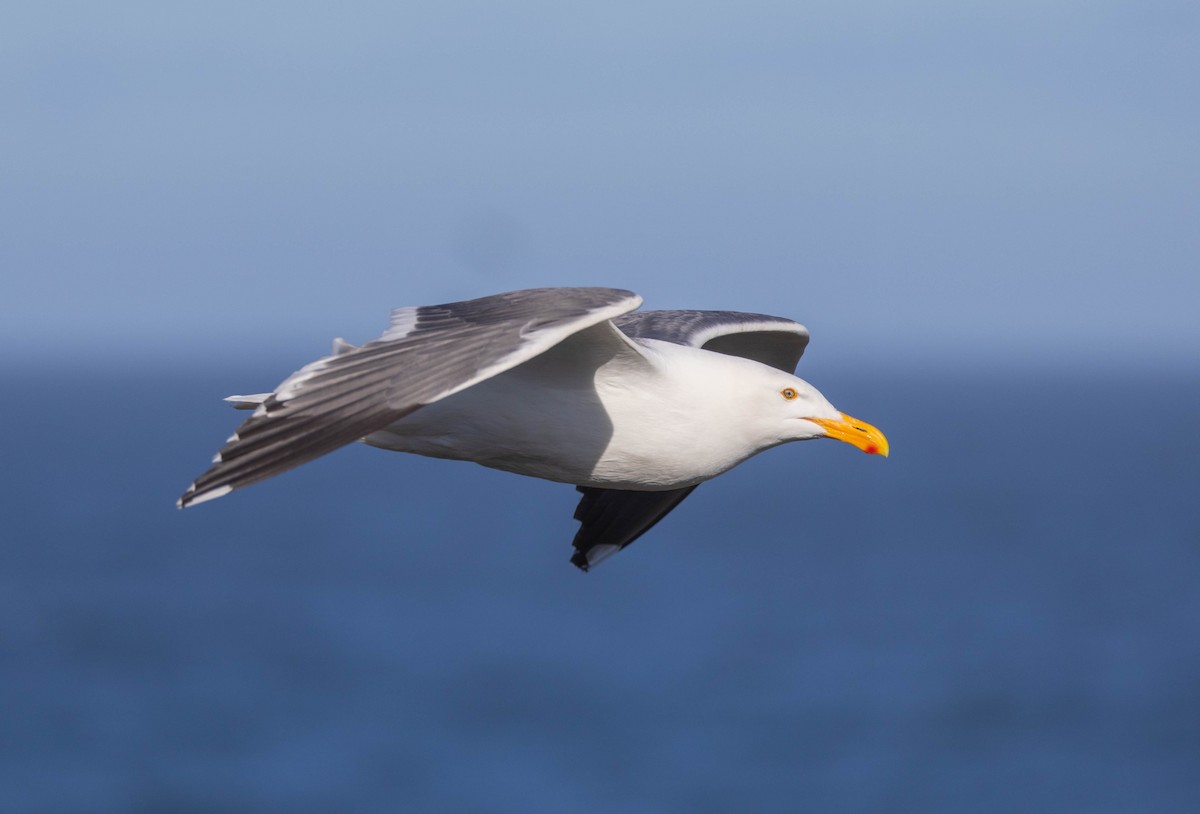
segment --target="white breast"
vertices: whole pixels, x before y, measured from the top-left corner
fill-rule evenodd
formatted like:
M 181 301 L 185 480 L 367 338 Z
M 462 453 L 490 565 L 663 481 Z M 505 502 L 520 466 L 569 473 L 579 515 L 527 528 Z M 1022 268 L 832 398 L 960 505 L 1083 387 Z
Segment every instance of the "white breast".
M 475 461 L 485 466 L 566 483 L 626 489 L 669 489 L 691 485 L 720 474 L 761 449 L 742 430 L 738 384 L 743 366 L 758 363 L 654 341 L 648 355 L 652 364 L 634 368 L 609 360 L 584 365 L 569 354 L 551 352 L 439 402 L 423 407 L 404 419 L 364 439 L 370 445 L 429 456 Z

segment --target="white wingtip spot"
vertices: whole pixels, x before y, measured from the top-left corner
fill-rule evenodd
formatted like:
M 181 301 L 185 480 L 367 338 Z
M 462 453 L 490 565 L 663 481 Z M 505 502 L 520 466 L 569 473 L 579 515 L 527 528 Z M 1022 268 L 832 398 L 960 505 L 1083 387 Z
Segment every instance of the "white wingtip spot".
M 404 307 L 392 310 L 389 327 L 380 337 L 381 340 L 395 340 L 404 338 L 414 332 L 418 318 L 418 307 Z
M 211 463 L 218 464 L 222 462 L 222 455 L 218 452 L 211 458 Z
M 261 394 L 241 395 L 233 395 L 225 398 L 224 401 L 230 403 L 235 409 L 244 410 L 252 409 L 261 404 L 273 394 L 270 393 L 259 393 Z
M 191 506 L 198 505 L 208 501 L 216 499 L 228 494 L 232 491 L 232 486 L 226 485 L 201 494 L 197 497 L 192 498 L 187 505 Z M 180 504 L 182 508 L 182 498 Z
M 595 546 L 588 550 L 586 555 L 588 566 L 591 567 L 601 562 L 610 557 L 621 549 L 621 546 L 610 544 L 603 544 Z

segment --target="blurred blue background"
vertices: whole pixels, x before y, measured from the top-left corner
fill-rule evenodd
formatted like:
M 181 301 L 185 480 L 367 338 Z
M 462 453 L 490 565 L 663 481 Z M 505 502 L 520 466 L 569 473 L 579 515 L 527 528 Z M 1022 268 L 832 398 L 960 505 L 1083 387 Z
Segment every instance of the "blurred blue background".
M 1199 7 L 1185 2 L 593 4 L 50 3 L 5 9 L 0 26 L 0 369 L 5 374 L 0 601 L 0 808 L 24 811 L 965 811 L 1192 812 L 1200 808 L 1200 431 L 1200 239 Z M 355 342 L 378 334 L 390 307 L 447 301 L 533 285 L 631 287 L 653 307 L 739 308 L 798 318 L 814 332 L 801 372 L 842 408 L 883 428 L 894 448 L 886 462 L 825 442 L 776 449 L 706 486 L 637 545 L 585 576 L 569 566 L 573 490 L 472 467 L 353 448 L 213 504 L 180 514 L 172 504 L 239 420 L 218 399 L 269 388 L 342 335 Z

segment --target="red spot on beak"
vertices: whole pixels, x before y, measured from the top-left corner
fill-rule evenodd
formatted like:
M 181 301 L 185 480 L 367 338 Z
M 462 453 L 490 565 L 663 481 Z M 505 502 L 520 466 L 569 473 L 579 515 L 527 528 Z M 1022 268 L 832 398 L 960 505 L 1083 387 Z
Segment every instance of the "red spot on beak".
M 878 454 L 879 450 L 877 446 L 873 445 L 867 445 L 864 450 L 867 454 Z

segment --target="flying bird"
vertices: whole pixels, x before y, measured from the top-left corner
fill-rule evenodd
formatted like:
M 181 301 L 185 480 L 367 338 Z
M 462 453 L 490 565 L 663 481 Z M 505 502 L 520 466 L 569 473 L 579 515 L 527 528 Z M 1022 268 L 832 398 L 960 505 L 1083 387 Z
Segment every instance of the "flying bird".
M 358 347 L 335 339 L 332 353 L 300 368 L 271 392 L 225 399 L 253 412 L 213 458 L 213 466 L 193 482 L 177 503 L 182 508 L 207 501 L 290 469 L 357 440 L 388 450 L 473 462 L 497 469 L 574 485 L 583 494 L 574 516 L 580 522 L 571 562 L 585 571 L 633 542 L 685 499 L 697 486 L 762 451 L 787 442 L 827 437 L 850 443 L 869 454 L 888 455 L 888 441 L 878 429 L 835 409 L 816 388 L 792 374 L 810 338 L 806 327 L 787 319 L 751 313 L 686 310 L 636 311 L 643 298 L 624 289 L 559 287 L 515 291 L 456 303 L 395 309 L 383 335 Z

